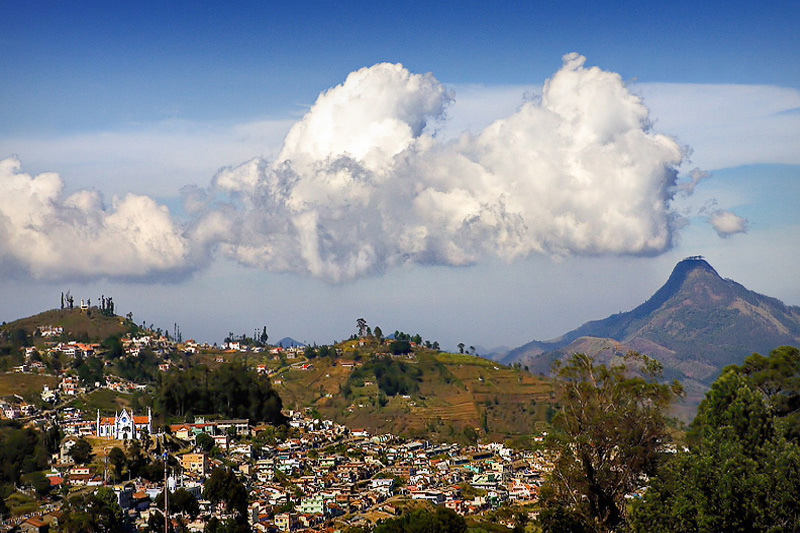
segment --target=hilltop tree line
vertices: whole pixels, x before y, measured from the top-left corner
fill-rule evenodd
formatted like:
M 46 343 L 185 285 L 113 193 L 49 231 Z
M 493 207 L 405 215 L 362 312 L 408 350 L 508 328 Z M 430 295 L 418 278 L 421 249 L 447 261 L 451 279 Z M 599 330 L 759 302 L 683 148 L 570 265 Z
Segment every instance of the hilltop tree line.
M 557 368 L 557 387 L 562 409 L 554 418 L 544 446 L 555 458 L 555 467 L 541 489 L 540 525 L 544 533 L 630 531 L 635 532 L 800 531 L 800 352 L 794 347 L 779 347 L 768 358 L 755 353 L 741 365 L 725 368 L 703 400 L 683 444 L 671 442 L 666 412 L 671 402 L 682 395 L 680 384 L 659 382 L 661 364 L 638 354 L 629 354 L 626 365 L 608 368 L 579 353 Z M 642 497 L 628 499 L 637 492 Z
M 395 343 L 403 343 L 400 345 L 409 347 L 404 351 L 398 351 L 395 353 L 408 353 L 412 350 L 410 343 L 432 350 L 439 351 L 440 347 L 438 341 L 433 341 L 425 340 L 418 334 L 411 335 L 396 329 L 394 333 L 391 337 Z M 373 329 L 369 326 L 364 318 L 358 318 L 356 322 L 357 332 L 350 337 L 350 340 L 356 340 L 360 338 L 374 339 L 379 342 L 383 342 L 384 338 L 383 332 L 378 325 Z
M 252 337 L 248 337 L 245 333 L 238 336 L 231 332 L 224 338 L 224 342 L 227 343 L 237 342 L 245 346 L 264 347 L 268 346 L 267 341 L 268 343 L 269 336 L 265 325 L 260 332 L 256 329 L 254 332 Z
M 167 417 L 190 418 L 194 415 L 207 414 L 218 414 L 226 418 L 246 418 L 256 422 L 266 422 L 277 425 L 285 423 L 285 416 L 281 413 L 282 405 L 281 398 L 271 386 L 269 379 L 240 363 L 235 363 L 212 369 L 205 366 L 191 367 L 184 371 L 172 370 L 161 375 L 157 383 L 154 405 L 157 411 Z
M 104 294 L 99 299 L 99 305 L 97 306 L 102 315 L 111 317 L 115 316 L 115 305 L 112 297 L 106 298 Z M 71 310 L 74 309 L 74 299 L 69 290 L 66 293 L 62 292 L 60 302 L 60 309 L 67 309 Z M 91 308 L 91 299 L 86 299 L 86 305 Z

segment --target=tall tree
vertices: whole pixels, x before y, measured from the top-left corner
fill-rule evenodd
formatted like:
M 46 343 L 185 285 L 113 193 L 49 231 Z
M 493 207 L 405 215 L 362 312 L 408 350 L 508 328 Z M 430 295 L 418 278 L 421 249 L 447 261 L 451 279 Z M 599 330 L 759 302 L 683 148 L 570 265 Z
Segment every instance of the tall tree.
M 672 400 L 682 394 L 682 387 L 676 381 L 669 385 L 660 383 L 661 364 L 636 352 L 629 352 L 625 358 L 626 365 L 612 366 L 596 365 L 593 359 L 583 354 L 575 354 L 563 365 L 556 364 L 556 394 L 563 407 L 555 416 L 545 442 L 554 460 L 554 466 L 541 491 L 543 509 L 539 518 L 544 532 L 563 531 L 566 523 L 572 529 L 595 532 L 609 532 L 618 530 L 624 525 L 627 515 L 626 496 L 638 489 L 644 476 L 653 472 L 667 441 L 666 411 Z M 635 364 L 635 372 L 626 366 Z
M 248 492 L 243 484 L 239 481 L 233 471 L 227 468 L 219 467 L 213 470 L 209 478 L 205 483 L 203 489 L 203 497 L 208 500 L 214 505 L 223 505 L 225 509 L 228 513 L 234 513 L 239 517 L 246 517 Z
M 122 472 L 127 460 L 125 455 L 121 448 L 115 446 L 108 452 L 108 462 L 112 465 L 115 482 L 122 479 Z
M 745 359 L 742 365 L 729 367 L 733 371 L 743 376 L 747 381 L 749 387 L 761 394 L 780 423 L 781 429 L 787 437 L 796 442 L 800 443 L 800 349 L 790 346 L 781 346 L 771 351 L 768 357 L 755 353 Z
M 366 333 L 367 323 L 365 319 L 363 318 L 358 318 L 356 322 L 357 322 L 357 326 L 358 332 L 359 337 L 364 337 Z
M 92 447 L 90 443 L 81 437 L 75 443 L 70 450 L 69 454 L 77 464 L 86 464 L 92 459 Z
M 688 451 L 678 451 L 654 476 L 642 499 L 633 506 L 630 523 L 633 531 L 663 533 L 675 531 L 778 532 L 800 531 L 800 446 L 783 435 L 780 430 L 782 420 L 776 416 L 767 396 L 752 386 L 739 367 L 730 367 L 717 379 L 701 404 L 692 427 L 693 438 Z

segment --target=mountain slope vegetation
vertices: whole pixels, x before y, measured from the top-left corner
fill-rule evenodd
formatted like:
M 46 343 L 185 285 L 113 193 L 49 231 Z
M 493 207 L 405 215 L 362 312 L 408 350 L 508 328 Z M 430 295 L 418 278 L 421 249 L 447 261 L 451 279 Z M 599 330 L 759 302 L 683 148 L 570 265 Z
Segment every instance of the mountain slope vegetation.
M 800 344 L 800 308 L 786 305 L 776 299 L 756 293 L 731 280 L 722 278 L 709 263 L 699 257 L 690 257 L 678 263 L 667 281 L 651 298 L 631 311 L 615 314 L 601 320 L 591 321 L 551 341 L 534 341 L 513 350 L 503 359 L 505 363 L 521 362 L 536 372 L 547 373 L 553 361 L 577 352 L 590 354 L 602 361 L 612 361 L 630 350 L 640 351 L 664 363 L 666 378 L 679 380 L 685 383 L 690 397 L 700 395 L 727 365 L 741 363 L 751 352 L 767 353 L 776 346 Z

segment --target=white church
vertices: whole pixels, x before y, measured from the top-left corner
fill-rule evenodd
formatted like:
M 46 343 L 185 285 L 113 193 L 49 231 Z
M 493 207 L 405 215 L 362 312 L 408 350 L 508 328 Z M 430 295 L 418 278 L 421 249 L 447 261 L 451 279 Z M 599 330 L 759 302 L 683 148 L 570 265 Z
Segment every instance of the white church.
M 144 431 L 148 435 L 152 434 L 152 417 L 151 410 L 148 408 L 147 416 L 136 416 L 124 409 L 113 417 L 100 417 L 99 409 L 97 412 L 97 428 L 96 437 L 121 440 L 140 439 Z

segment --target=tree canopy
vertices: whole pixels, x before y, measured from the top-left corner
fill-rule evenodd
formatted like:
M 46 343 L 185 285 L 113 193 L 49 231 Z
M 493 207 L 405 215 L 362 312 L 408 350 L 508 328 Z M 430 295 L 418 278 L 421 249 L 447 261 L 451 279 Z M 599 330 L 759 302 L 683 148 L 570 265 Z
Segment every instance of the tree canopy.
M 99 487 L 95 493 L 84 493 L 70 499 L 65 509 L 65 514 L 59 530 L 68 533 L 115 533 L 123 531 L 124 513 L 118 503 L 113 489 L 106 487 Z
M 555 415 L 545 443 L 553 457 L 555 464 L 541 491 L 542 509 L 540 520 L 544 532 L 552 532 L 568 530 L 602 532 L 617 530 L 625 522 L 627 515 L 626 496 L 641 486 L 642 476 L 653 472 L 667 441 L 666 411 L 672 400 L 683 393 L 679 383 L 665 384 L 659 382 L 661 367 L 656 361 L 631 351 L 625 358 L 626 364 L 635 363 L 635 372 L 626 365 L 606 367 L 583 354 L 574 354 L 566 364 L 555 366 L 557 396 L 563 408 Z
M 769 359 L 755 354 L 741 366 L 728 367 L 714 383 L 701 404 L 697 416 L 692 424 L 689 451 L 677 451 L 673 457 L 660 468 L 640 502 L 633 506 L 631 523 L 633 531 L 662 532 L 681 531 L 776 532 L 800 531 L 800 445 L 786 433 L 786 398 L 776 398 L 774 392 L 781 388 L 789 399 L 799 392 L 789 367 L 794 366 L 797 350 L 783 347 L 773 351 Z M 782 383 L 776 388 L 769 384 Z
M 467 526 L 465 520 L 453 511 L 443 507 L 437 507 L 433 511 L 426 509 L 418 509 L 405 513 L 399 517 L 387 520 L 375 528 L 374 533 L 425 533 L 429 532 L 444 533 L 467 533 Z
M 183 372 L 171 371 L 161 377 L 156 396 L 156 406 L 164 415 L 184 417 L 191 414 L 217 413 L 224 417 L 241 418 L 278 424 L 285 423 L 286 419 L 282 412 L 282 401 L 266 376 L 261 375 L 239 363 L 233 363 L 211 370 L 206 367 L 191 368 Z
M 245 487 L 238 479 L 233 471 L 227 468 L 219 467 L 213 470 L 209 478 L 205 483 L 203 489 L 203 498 L 207 499 L 214 505 L 222 504 L 228 513 L 235 513 L 240 517 L 246 517 L 248 492 Z

